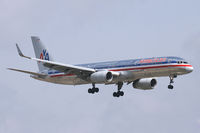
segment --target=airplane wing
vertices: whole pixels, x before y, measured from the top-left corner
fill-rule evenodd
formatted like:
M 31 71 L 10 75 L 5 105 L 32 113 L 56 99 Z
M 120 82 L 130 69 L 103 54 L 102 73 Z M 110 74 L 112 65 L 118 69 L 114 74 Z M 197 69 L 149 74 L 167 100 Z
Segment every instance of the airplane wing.
M 36 58 L 29 57 L 24 55 L 21 51 L 18 45 L 16 43 L 17 51 L 18 49 L 18 54 L 22 57 L 29 59 L 34 60 L 40 63 L 43 63 L 44 66 L 50 68 L 50 69 L 59 70 L 57 71 L 68 73 L 73 72 L 77 74 L 86 73 L 88 74 L 96 72 L 96 70 L 91 68 L 89 68 L 78 66 L 67 64 L 60 63 L 52 61 L 44 60 Z
M 39 76 L 48 76 L 45 74 L 37 73 L 23 70 L 12 68 L 7 68 L 10 70 L 21 72 L 34 75 Z

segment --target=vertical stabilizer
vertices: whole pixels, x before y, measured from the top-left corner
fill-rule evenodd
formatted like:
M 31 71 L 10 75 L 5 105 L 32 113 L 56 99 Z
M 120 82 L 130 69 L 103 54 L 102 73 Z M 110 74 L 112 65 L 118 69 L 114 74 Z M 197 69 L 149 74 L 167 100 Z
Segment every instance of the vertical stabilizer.
M 39 37 L 33 36 L 31 37 L 33 45 L 33 46 L 35 53 L 36 58 L 44 60 L 54 61 L 53 60 L 51 56 L 48 51 L 42 43 Z M 42 62 L 36 62 L 38 63 L 38 67 L 40 72 L 45 70 L 49 70 L 49 68 L 45 67 Z

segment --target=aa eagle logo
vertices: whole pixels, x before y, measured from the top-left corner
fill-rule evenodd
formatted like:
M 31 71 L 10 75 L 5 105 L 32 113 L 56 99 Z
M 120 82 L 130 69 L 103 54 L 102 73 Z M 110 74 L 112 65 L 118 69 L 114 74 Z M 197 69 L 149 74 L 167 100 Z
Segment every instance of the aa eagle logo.
M 41 52 L 40 57 L 40 59 L 44 60 L 48 60 L 49 62 L 49 55 L 46 49 L 45 49 Z

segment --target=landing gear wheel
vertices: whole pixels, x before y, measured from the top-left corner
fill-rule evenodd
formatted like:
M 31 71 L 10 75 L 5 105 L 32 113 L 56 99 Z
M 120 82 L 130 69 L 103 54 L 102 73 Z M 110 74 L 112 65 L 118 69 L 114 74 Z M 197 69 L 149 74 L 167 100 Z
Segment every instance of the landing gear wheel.
M 99 88 L 94 88 L 94 92 L 98 93 L 99 92 Z
M 92 94 L 96 93 L 95 92 L 92 88 Z
M 92 88 L 88 89 L 88 93 L 94 94 L 95 92 L 95 90 L 93 88 L 91 89 Z
M 124 92 L 122 91 L 117 91 L 119 92 L 114 92 L 113 95 L 113 97 L 119 97 L 124 95 Z
M 122 96 L 124 95 L 124 92 L 123 91 L 119 91 L 119 95 Z
M 92 89 L 90 87 L 88 90 L 88 93 L 92 93 Z
M 173 89 L 173 85 L 168 85 L 168 89 Z
M 113 95 L 113 97 L 117 97 L 117 92 L 114 92 Z

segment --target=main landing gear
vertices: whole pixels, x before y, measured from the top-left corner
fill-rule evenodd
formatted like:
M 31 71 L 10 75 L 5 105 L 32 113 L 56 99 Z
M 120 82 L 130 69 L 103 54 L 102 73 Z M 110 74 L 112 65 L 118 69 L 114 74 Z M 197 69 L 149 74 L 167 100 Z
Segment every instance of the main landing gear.
M 117 83 L 118 87 L 118 91 L 113 93 L 113 97 L 119 97 L 124 95 L 124 92 L 122 91 L 120 91 L 123 85 L 123 82 L 119 82 Z
M 99 92 L 99 88 L 97 88 L 96 89 L 95 84 L 92 84 L 93 87 L 88 89 L 88 93 L 95 94 L 93 93 L 98 93 Z
M 174 82 L 174 78 L 178 77 L 176 76 L 178 75 L 173 75 L 169 76 L 170 80 L 170 84 L 168 85 L 168 89 L 173 89 L 173 85 L 172 85 Z
M 120 91 L 123 85 L 123 82 L 119 82 L 117 83 L 118 89 L 118 91 L 113 93 L 113 97 L 119 97 L 124 95 L 124 92 L 122 91 Z M 88 93 L 95 94 L 93 93 L 98 93 L 99 92 L 99 88 L 96 88 L 94 82 L 92 85 L 93 87 L 88 89 Z

